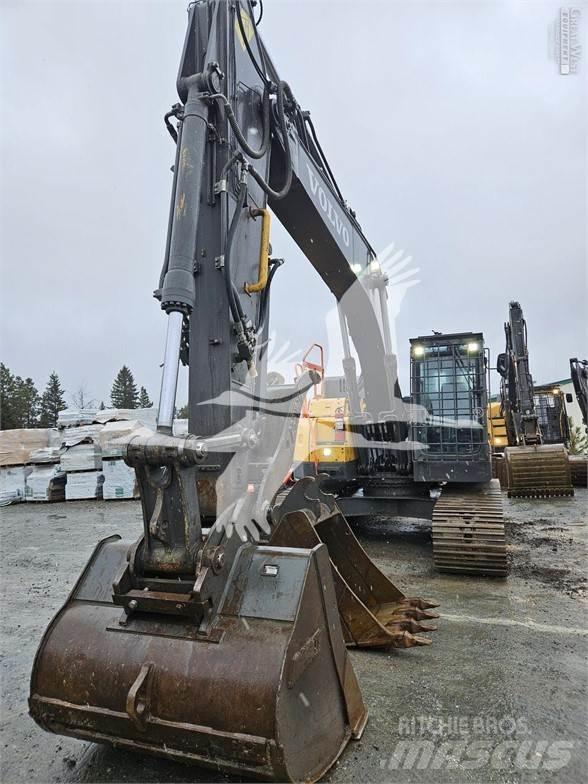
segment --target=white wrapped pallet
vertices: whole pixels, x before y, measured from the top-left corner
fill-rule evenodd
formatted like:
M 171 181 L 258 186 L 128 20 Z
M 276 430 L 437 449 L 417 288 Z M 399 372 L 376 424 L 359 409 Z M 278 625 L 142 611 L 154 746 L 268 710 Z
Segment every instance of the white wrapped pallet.
M 36 450 L 30 454 L 29 463 L 32 465 L 59 463 L 63 449 L 58 446 L 51 446 L 42 448 Z
M 61 501 L 65 500 L 65 494 L 66 474 L 60 471 L 58 465 L 36 465 L 26 479 L 26 484 L 25 495 L 26 501 Z
M 20 490 L 16 489 L 1 491 L 0 489 L 0 507 L 6 506 L 24 501 L 24 494 Z
M 67 474 L 67 480 L 65 488 L 65 495 L 66 501 L 102 498 L 102 490 L 104 477 L 101 471 L 82 471 Z
M 71 447 L 84 442 L 89 442 L 98 443 L 100 434 L 104 426 L 101 424 L 91 424 L 67 428 L 61 432 L 62 444 L 66 447 Z
M 60 440 L 57 430 L 50 428 L 31 428 L 29 429 L 17 429 L 0 431 L 0 466 L 16 466 L 25 464 L 29 462 L 31 454 L 40 449 L 58 445 Z
M 0 506 L 4 506 L 24 500 L 26 487 L 26 478 L 32 471 L 32 467 L 21 465 L 14 465 L 16 466 L 0 467 Z
M 93 422 L 106 424 L 111 422 L 120 421 L 131 421 L 136 420 L 142 425 L 154 430 L 156 429 L 157 410 L 152 407 L 149 408 L 127 409 L 110 409 L 98 410 Z
M 188 419 L 174 419 L 173 424 L 173 435 L 179 437 L 188 435 Z
M 105 500 L 126 499 L 130 499 L 135 497 L 135 471 L 131 468 L 121 459 L 107 459 L 103 461 L 104 486 L 103 487 L 103 497 Z
M 59 428 L 69 428 L 80 425 L 90 424 L 95 421 L 97 409 L 93 408 L 89 408 L 87 409 L 66 409 L 59 412 L 57 424 Z
M 91 443 L 80 443 L 67 449 L 61 456 L 60 460 L 62 469 L 68 473 L 73 472 L 99 470 L 102 466 L 102 454 L 99 444 Z

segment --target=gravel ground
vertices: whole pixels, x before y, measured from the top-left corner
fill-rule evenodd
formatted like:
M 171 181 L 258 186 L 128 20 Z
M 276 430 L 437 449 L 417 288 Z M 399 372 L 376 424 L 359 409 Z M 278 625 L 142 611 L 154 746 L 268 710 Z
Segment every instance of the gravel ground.
M 438 599 L 442 615 L 432 646 L 404 651 L 352 652 L 352 658 L 371 717 L 362 740 L 351 744 L 326 779 L 330 782 L 583 782 L 588 780 L 586 659 L 588 634 L 586 588 L 587 490 L 579 490 L 574 498 L 532 502 L 505 498 L 511 572 L 508 581 L 460 579 L 434 574 L 428 526 L 398 520 L 393 526 L 380 520 L 358 526 L 357 532 L 371 557 L 404 591 Z M 24 504 L 0 510 L 2 573 L 2 729 L 1 782 L 197 782 L 229 780 L 223 775 L 43 733 L 27 715 L 28 683 L 34 652 L 46 625 L 64 599 L 98 539 L 117 532 L 132 540 L 142 527 L 138 502 L 70 502 L 61 504 Z

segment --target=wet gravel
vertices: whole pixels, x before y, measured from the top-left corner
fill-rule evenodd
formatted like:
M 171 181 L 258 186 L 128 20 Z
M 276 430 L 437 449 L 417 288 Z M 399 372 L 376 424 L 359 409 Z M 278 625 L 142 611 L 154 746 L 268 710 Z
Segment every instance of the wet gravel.
M 353 651 L 352 658 L 371 717 L 361 740 L 351 744 L 325 779 L 331 782 L 582 782 L 587 780 L 587 580 L 586 559 L 588 491 L 580 489 L 573 498 L 533 501 L 504 498 L 511 574 L 508 580 L 454 578 L 433 573 L 429 529 L 426 523 L 377 520 L 356 529 L 369 555 L 405 592 L 437 598 L 442 615 L 432 646 L 404 651 Z M 115 532 L 132 539 L 141 531 L 140 504 L 130 502 L 71 502 L 60 504 L 24 504 L 0 510 L 2 571 L 1 696 L 1 782 L 193 782 L 237 780 L 224 775 L 43 733 L 27 714 L 28 680 L 36 647 L 47 624 L 64 599 L 98 539 Z

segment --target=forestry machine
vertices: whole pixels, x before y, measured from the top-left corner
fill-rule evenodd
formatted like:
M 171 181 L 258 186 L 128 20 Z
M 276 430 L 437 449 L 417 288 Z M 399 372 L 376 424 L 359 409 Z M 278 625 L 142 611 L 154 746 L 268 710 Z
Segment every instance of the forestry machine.
M 505 323 L 506 351 L 497 357 L 497 369 L 501 377 L 501 414 L 505 420 L 508 445 L 503 452 L 504 464 L 500 474 L 505 478 L 509 497 L 538 497 L 569 496 L 574 494 L 567 451 L 563 444 L 546 444 L 541 430 L 535 399 L 532 375 L 530 371 L 527 343 L 527 326 L 520 303 L 512 301 L 509 306 L 509 321 Z
M 360 737 L 367 715 L 346 645 L 407 647 L 428 644 L 433 602 L 405 596 L 375 567 L 356 540 L 335 502 L 314 477 L 305 478 L 286 494 L 279 492 L 292 464 L 297 421 L 306 393 L 319 378 L 309 369 L 290 387 L 273 389 L 265 382 L 271 284 L 282 260 L 270 258 L 268 206 L 281 221 L 335 297 L 360 360 L 365 392 L 365 418 L 396 459 L 399 471 L 408 467 L 401 428 L 393 416 L 398 405 L 392 365 L 374 308 L 375 298 L 355 274 L 374 263 L 375 255 L 340 192 L 320 146 L 310 115 L 300 108 L 288 83 L 281 79 L 260 38 L 249 0 L 205 0 L 190 3 L 187 31 L 177 81 L 179 99 L 164 119 L 176 147 L 165 261 L 155 295 L 168 319 L 156 433 L 131 437 L 126 444 L 125 461 L 135 469 L 141 496 L 144 532 L 133 545 L 113 535 L 99 543 L 68 598 L 47 629 L 34 660 L 29 705 L 32 717 L 48 731 L 266 780 L 314 782 L 327 771 L 351 739 Z M 180 359 L 189 366 L 189 436 L 172 435 Z

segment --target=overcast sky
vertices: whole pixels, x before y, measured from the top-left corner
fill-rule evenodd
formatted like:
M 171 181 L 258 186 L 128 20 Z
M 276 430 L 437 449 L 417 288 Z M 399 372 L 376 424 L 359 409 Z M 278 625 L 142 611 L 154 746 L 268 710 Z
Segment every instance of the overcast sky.
M 569 376 L 568 357 L 588 354 L 586 229 L 588 6 L 582 3 L 584 56 L 579 75 L 560 76 L 553 54 L 558 4 L 539 2 L 301 2 L 297 0 L 266 0 L 261 33 L 281 76 L 289 81 L 302 107 L 310 109 L 332 169 L 373 246 L 379 251 L 392 244 L 413 260 L 405 267 L 419 283 L 406 291 L 396 323 L 402 386 L 407 393 L 408 338 L 432 331 L 483 330 L 494 355 L 503 348 L 503 325 L 510 299 L 520 299 L 527 317 L 533 374 L 538 383 Z M 173 146 L 160 118 L 176 99 L 175 80 L 186 24 L 185 0 L 160 2 L 35 2 L 3 0 L 1 73 L 3 100 L 1 131 L 2 183 L 1 360 L 21 376 L 32 376 L 40 388 L 55 369 L 70 393 L 83 383 L 91 397 L 107 402 L 114 373 L 126 362 L 156 400 L 166 321 L 151 295 L 157 281 L 165 242 Z M 288 260 L 275 279 L 272 322 L 280 345 L 289 340 L 294 353 L 316 339 L 326 342 L 324 314 L 332 304 L 317 275 L 275 221 L 272 239 L 274 253 Z

